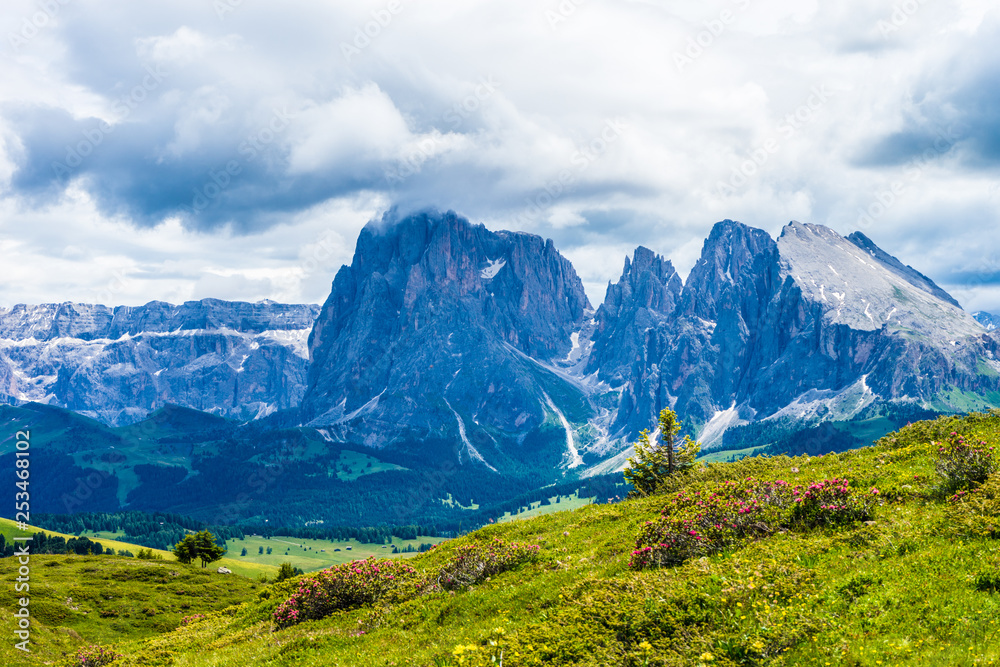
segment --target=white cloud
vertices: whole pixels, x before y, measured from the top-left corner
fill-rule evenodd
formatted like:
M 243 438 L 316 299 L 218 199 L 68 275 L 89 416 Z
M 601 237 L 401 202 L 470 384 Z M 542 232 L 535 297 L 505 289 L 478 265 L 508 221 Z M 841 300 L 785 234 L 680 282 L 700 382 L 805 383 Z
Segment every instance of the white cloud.
M 206 295 L 322 301 L 336 267 L 304 270 L 303 256 L 324 232 L 332 262 L 349 261 L 359 226 L 389 203 L 448 207 L 497 229 L 511 227 L 552 237 L 575 262 L 593 300 L 600 300 L 606 280 L 618 278 L 624 254 L 641 243 L 669 257 L 685 273 L 713 222 L 730 217 L 777 233 L 790 218 L 827 224 L 846 234 L 865 224 L 860 213 L 897 180 L 907 178 L 906 164 L 865 162 L 885 141 L 953 108 L 960 84 L 969 90 L 998 59 L 991 40 L 1000 9 L 987 0 L 920 2 L 916 11 L 899 13 L 900 2 L 739 0 L 682 3 L 600 0 L 569 4 L 546 0 L 406 1 L 385 25 L 368 26 L 385 1 L 243 3 L 221 17 L 203 0 L 154 0 L 144 3 L 74 0 L 53 22 L 0 62 L 1 247 L 26 252 L 38 268 L 35 284 L 2 287 L 0 302 L 83 299 L 125 267 L 133 282 L 115 295 L 128 303 Z M 980 255 L 1000 209 L 994 190 L 996 165 L 971 166 L 957 150 L 934 159 L 864 231 L 889 251 L 942 283 Z M 48 189 L 49 163 L 98 119 L 115 120 L 114 103 L 141 81 L 148 66 L 161 66 L 167 78 L 87 162 L 70 192 Z M 183 215 L 208 177 L 236 158 L 242 171 L 200 219 Z M 291 124 L 251 161 L 239 146 L 267 126 L 278 108 L 294 114 Z M 0 27 L 16 33 L 37 6 L 28 0 L 13 0 L 0 8 Z M 51 108 L 66 110 L 69 125 L 29 132 L 25 119 Z M 606 147 L 580 162 L 611 119 L 622 119 L 628 127 Z M 525 213 L 567 170 L 573 179 L 535 214 Z M 979 308 L 990 308 L 991 287 L 958 285 Z M 367 28 L 374 35 L 348 59 L 342 49 Z M 945 229 L 959 210 L 963 232 Z

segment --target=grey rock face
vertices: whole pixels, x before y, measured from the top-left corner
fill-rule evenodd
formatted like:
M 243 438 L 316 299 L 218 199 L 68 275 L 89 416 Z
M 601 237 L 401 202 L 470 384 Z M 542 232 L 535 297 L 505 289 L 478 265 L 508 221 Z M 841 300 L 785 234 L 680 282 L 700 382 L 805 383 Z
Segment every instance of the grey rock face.
M 730 425 L 773 416 L 849 418 L 874 401 L 911 402 L 941 411 L 962 410 L 1000 387 L 997 341 L 929 279 L 889 255 L 858 233 L 846 239 L 822 226 L 790 222 L 776 242 L 764 232 L 728 220 L 716 224 L 671 313 L 649 318 L 629 332 L 605 329 L 606 339 L 595 342 L 595 350 L 625 348 L 635 339 L 644 341 L 621 398 L 613 430 L 629 435 L 652 424 L 660 408 L 670 405 L 711 444 Z M 612 383 L 620 378 L 620 364 L 606 365 L 592 358 L 601 378 Z M 626 294 L 628 284 L 658 279 L 656 270 L 644 278 L 627 275 L 608 294 Z M 642 307 L 636 303 L 614 303 L 618 311 Z
M 632 259 L 626 258 L 622 276 L 618 283 L 608 285 L 604 301 L 595 314 L 596 328 L 593 334 L 594 346 L 587 365 L 587 373 L 600 371 L 601 378 L 613 386 L 621 386 L 630 376 L 637 361 L 642 357 L 645 345 L 645 332 L 669 318 L 677 308 L 682 289 L 682 281 L 671 263 L 647 248 L 638 247 Z
M 590 306 L 575 270 L 550 242 L 529 234 L 490 231 L 450 213 L 420 213 L 399 220 L 391 213 L 362 229 L 352 264 L 339 271 L 309 341 L 312 364 L 303 409 L 304 418 L 333 435 L 377 447 L 436 437 L 457 443 L 459 460 L 494 461 L 503 456 L 505 440 L 518 439 L 560 413 L 587 411 L 581 389 L 560 376 L 550 361 L 570 356 L 574 337 L 590 314 Z
M 245 420 L 298 405 L 304 393 L 308 361 L 306 340 L 319 306 L 278 304 L 273 302 L 235 303 L 210 299 L 176 306 L 156 301 L 141 307 L 116 307 L 68 303 L 0 309 L 0 392 L 7 403 L 34 401 L 60 405 L 115 426 L 133 422 L 169 403 Z
M 973 317 L 988 331 L 995 331 L 1000 325 L 1000 316 L 986 312 L 981 311 L 979 312 L 973 313 Z
M 850 241 L 867 252 L 874 258 L 879 260 L 880 264 L 903 278 L 911 284 L 932 294 L 938 298 L 960 308 L 959 303 L 950 295 L 938 286 L 929 278 L 907 265 L 903 265 L 901 262 L 878 247 L 866 236 L 860 232 L 855 232 L 845 237 Z

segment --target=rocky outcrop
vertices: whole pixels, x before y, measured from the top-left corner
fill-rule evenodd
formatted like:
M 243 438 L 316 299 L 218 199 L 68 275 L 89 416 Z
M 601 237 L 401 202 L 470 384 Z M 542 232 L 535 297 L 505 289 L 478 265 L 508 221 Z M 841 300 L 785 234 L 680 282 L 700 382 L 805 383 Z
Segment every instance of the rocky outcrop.
M 298 407 L 305 390 L 308 359 L 306 341 L 319 306 L 278 304 L 273 302 L 235 303 L 210 299 L 176 306 L 156 301 L 141 307 L 116 307 L 72 303 L 23 306 L 0 310 L 0 390 L 6 403 L 42 402 L 68 408 L 112 425 L 133 423 L 165 404 L 175 404 L 239 419 L 252 419 L 278 410 Z
M 512 452 L 510 442 L 523 443 L 525 435 L 569 412 L 577 422 L 588 408 L 582 391 L 560 374 L 553 361 L 570 356 L 575 334 L 590 317 L 590 307 L 579 278 L 569 261 L 558 253 L 551 242 L 529 234 L 490 231 L 451 213 L 424 212 L 399 219 L 392 212 L 362 229 L 352 264 L 338 273 L 309 340 L 312 366 L 303 407 L 304 420 L 339 439 L 356 440 L 375 448 L 437 439 L 454 443 L 459 460 L 490 466 Z
M 935 283 L 877 247 L 860 233 L 844 239 L 826 227 L 790 222 L 776 242 L 762 231 L 728 220 L 716 224 L 671 313 L 647 319 L 645 331 L 607 331 L 608 338 L 595 342 L 595 349 L 618 349 L 640 339 L 643 344 L 621 398 L 613 430 L 628 435 L 653 423 L 659 409 L 670 405 L 711 444 L 730 425 L 776 416 L 850 418 L 875 401 L 908 402 L 943 411 L 958 411 L 990 403 L 987 397 L 1000 388 L 995 341 Z M 629 272 L 608 293 L 623 294 L 637 281 L 655 281 L 660 273 L 652 269 L 644 279 Z M 608 383 L 620 380 L 619 368 L 592 357 L 590 364 Z M 617 311 L 641 307 L 641 302 L 616 303 Z

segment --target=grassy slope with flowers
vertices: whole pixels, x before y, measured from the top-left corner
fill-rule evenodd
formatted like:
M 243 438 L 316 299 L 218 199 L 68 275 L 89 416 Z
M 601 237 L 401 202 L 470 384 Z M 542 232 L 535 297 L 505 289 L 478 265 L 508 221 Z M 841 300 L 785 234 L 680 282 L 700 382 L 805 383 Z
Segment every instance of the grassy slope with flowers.
M 487 527 L 406 562 L 431 580 L 462 549 L 499 539 L 541 545 L 537 555 L 524 564 L 465 590 L 434 589 L 414 597 L 405 596 L 277 629 L 273 613 L 303 582 L 292 581 L 267 587 L 247 602 L 170 633 L 115 645 L 125 656 L 114 665 L 206 667 L 368 665 L 488 665 L 503 652 L 503 665 L 996 665 L 1000 659 L 1000 477 L 996 471 L 982 487 L 955 497 L 936 470 L 940 445 L 953 431 L 992 447 L 1000 443 L 1000 413 L 918 423 L 880 440 L 874 447 L 819 457 L 750 458 L 733 464 L 716 463 L 671 482 L 665 494 L 611 505 L 600 505 Z M 732 531 L 711 550 L 696 540 L 682 564 L 635 569 L 636 539 L 664 521 L 659 511 L 679 496 L 709 495 L 728 482 L 746 486 L 748 477 L 765 486 L 803 489 L 833 478 L 869 499 L 862 513 L 825 522 L 795 509 L 755 522 L 733 522 Z

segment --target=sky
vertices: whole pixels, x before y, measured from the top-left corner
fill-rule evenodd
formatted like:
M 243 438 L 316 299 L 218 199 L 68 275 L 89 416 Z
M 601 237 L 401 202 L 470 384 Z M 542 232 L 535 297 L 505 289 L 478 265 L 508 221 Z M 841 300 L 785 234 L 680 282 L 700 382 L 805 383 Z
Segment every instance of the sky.
M 690 3 L 643 0 L 382 0 L 261 2 L 250 0 L 4 0 L 0 13 L 0 253 L 9 271 L 0 288 L 0 306 L 68 301 L 122 305 L 207 298 L 322 303 L 339 266 L 350 262 L 358 231 L 389 208 L 452 210 L 489 228 L 530 232 L 552 239 L 577 268 L 595 307 L 635 246 L 644 245 L 671 259 L 683 276 L 695 262 L 713 223 L 729 217 L 777 235 L 790 219 L 826 225 L 845 235 L 858 230 L 947 289 L 969 310 L 1000 311 L 1000 49 L 1000 10 L 989 0 L 797 0 L 724 0 Z

